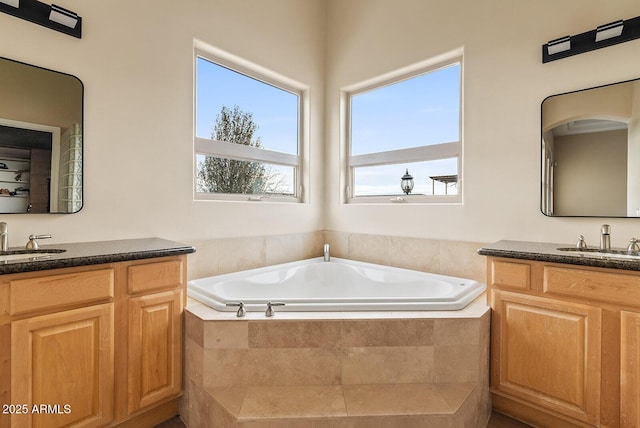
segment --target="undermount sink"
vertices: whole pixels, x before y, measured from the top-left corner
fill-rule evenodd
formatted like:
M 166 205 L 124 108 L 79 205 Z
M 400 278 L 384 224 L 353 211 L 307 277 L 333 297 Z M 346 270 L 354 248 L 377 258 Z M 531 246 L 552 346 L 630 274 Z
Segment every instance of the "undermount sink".
M 560 251 L 568 252 L 586 257 L 609 259 L 621 259 L 640 260 L 640 252 L 634 252 L 617 249 L 610 249 L 588 248 L 581 249 L 573 247 L 562 247 L 556 249 Z
M 19 260 L 28 261 L 32 261 L 45 260 L 49 258 L 53 255 L 59 254 L 67 251 L 63 249 L 43 249 L 41 250 L 12 250 L 0 252 L 0 263 Z

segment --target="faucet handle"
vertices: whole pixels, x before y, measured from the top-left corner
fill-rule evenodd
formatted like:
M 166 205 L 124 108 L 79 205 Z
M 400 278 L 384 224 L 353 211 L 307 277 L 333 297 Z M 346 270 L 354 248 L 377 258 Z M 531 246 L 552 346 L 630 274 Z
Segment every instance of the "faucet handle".
M 587 247 L 587 245 L 583 235 L 579 235 L 578 240 L 576 244 L 576 248 L 579 249 L 586 249 Z
M 244 307 L 244 303 L 242 302 L 230 302 L 225 304 L 228 307 L 238 307 L 238 309 L 236 313 L 236 317 L 240 318 L 245 316 L 246 311 Z
M 639 241 L 635 238 L 631 238 L 627 248 L 627 251 L 632 252 L 640 252 L 640 246 Z
M 33 235 L 33 234 L 29 236 L 29 240 L 24 248 L 32 250 L 37 250 L 39 247 L 38 243 L 35 239 L 45 239 L 52 238 L 52 235 L 49 234 L 45 235 Z
M 273 317 L 274 313 L 273 307 L 276 306 L 285 306 L 285 303 L 283 302 L 273 302 L 269 301 L 267 304 L 267 308 L 265 314 L 265 316 L 269 317 Z

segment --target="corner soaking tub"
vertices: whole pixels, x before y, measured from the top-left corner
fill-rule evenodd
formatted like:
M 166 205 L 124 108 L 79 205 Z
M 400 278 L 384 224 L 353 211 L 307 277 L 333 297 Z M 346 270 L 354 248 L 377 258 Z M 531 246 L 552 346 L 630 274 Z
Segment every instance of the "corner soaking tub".
M 459 310 L 466 306 L 486 290 L 485 284 L 471 280 L 336 258 L 327 263 L 321 257 L 188 281 L 187 290 L 189 296 L 219 311 L 237 311 L 237 306 L 228 306 L 242 302 L 246 311 L 265 311 L 268 302 L 285 304 L 278 307 L 277 311 L 400 311 Z

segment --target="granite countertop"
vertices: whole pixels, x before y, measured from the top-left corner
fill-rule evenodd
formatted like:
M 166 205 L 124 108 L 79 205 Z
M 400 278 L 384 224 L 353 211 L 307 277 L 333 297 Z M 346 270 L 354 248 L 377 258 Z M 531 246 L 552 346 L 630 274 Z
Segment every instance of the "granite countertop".
M 44 245 L 39 245 L 39 252 L 44 252 L 58 250 L 66 251 L 41 257 L 34 253 L 34 259 L 27 259 L 0 261 L 0 274 L 18 273 L 99 264 L 168 256 L 187 254 L 195 252 L 195 248 L 191 246 L 159 238 L 144 238 L 140 239 L 132 239 L 76 243 Z M 10 248 L 7 253 L 0 252 L 0 258 L 4 254 L 16 252 L 20 252 L 24 247 Z
M 574 247 L 576 244 L 564 244 L 518 241 L 503 240 L 486 246 L 481 248 L 477 251 L 479 255 L 498 257 L 521 259 L 537 261 L 579 265 L 604 268 L 640 271 L 640 257 L 637 259 L 632 259 L 616 258 L 615 254 L 607 255 L 588 254 L 588 252 L 580 253 L 558 250 L 558 248 L 567 248 Z

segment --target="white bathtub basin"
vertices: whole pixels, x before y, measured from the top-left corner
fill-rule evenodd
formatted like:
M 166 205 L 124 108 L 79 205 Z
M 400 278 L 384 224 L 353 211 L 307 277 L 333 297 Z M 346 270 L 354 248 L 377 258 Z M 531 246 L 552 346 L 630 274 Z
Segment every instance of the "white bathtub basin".
M 458 310 L 463 308 L 486 290 L 485 284 L 471 280 L 336 258 L 327 263 L 321 258 L 312 259 L 189 281 L 187 288 L 189 296 L 219 311 L 234 311 L 238 309 L 226 305 L 242 302 L 247 311 L 265 311 L 268 302 L 283 302 L 284 306 L 278 307 L 276 311 L 389 311 L 412 310 Z

